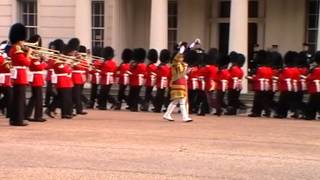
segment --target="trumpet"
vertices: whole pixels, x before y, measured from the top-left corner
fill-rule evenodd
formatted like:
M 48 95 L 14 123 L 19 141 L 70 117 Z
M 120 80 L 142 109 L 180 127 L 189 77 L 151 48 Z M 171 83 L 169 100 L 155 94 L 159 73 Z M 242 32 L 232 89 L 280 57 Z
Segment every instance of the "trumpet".
M 60 51 L 47 48 L 39 46 L 38 47 L 38 42 L 34 43 L 29 43 L 25 42 L 23 45 L 30 48 L 34 50 L 39 50 L 43 52 L 49 52 L 56 53 L 60 53 Z

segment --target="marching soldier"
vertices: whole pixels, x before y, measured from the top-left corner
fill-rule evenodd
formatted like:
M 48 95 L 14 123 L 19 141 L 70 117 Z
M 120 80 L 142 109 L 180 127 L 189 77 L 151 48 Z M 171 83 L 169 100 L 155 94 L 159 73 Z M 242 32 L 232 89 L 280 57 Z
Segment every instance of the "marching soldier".
M 1 110 L 6 116 L 6 118 L 9 118 L 12 99 L 12 86 L 10 68 L 11 70 L 11 61 L 5 60 L 6 56 L 6 54 L 2 54 L 1 56 L 0 54 L 0 94 L 3 94 L 3 96 L 1 100 L 0 101 L 0 106 Z
M 129 78 L 129 74 L 128 72 L 130 68 L 130 61 L 132 60 L 133 52 L 131 49 L 124 49 L 122 53 L 122 62 L 119 66 L 117 71 L 118 85 L 119 83 L 118 97 L 117 99 L 119 103 L 119 106 L 115 108 L 117 109 L 115 110 L 121 110 L 121 105 L 124 100 L 127 104 L 127 97 L 125 93 L 130 81 Z
M 317 112 L 319 112 L 320 110 L 320 53 L 318 50 L 315 55 L 314 60 L 317 65 L 311 72 L 308 76 L 306 80 L 307 84 L 308 91 L 310 95 L 309 97 L 309 101 L 308 101 L 306 110 L 304 118 L 306 120 L 315 120 L 316 118 Z
M 76 114 L 81 115 L 85 115 L 88 113 L 84 111 L 83 110 L 82 98 L 84 85 L 86 81 L 88 68 L 88 64 L 87 64 L 85 59 L 83 59 L 83 55 L 79 54 L 77 54 L 78 58 L 78 62 L 74 63 L 72 69 L 73 67 L 72 73 L 73 89 L 72 88 L 73 101 L 76 110 Z M 78 50 L 80 50 L 78 51 L 84 53 L 86 52 L 86 48 L 84 46 L 80 46 Z
M 264 51 L 265 50 L 260 50 L 257 54 L 255 61 L 257 64 L 257 68 L 254 74 L 250 77 L 249 78 L 253 83 L 254 98 L 253 102 L 253 106 L 251 112 L 251 114 L 249 114 L 249 117 L 261 117 L 261 114 L 263 110 L 266 112 L 270 112 L 271 105 L 272 103 L 272 99 L 270 99 L 270 94 L 272 91 L 272 82 L 274 73 L 272 68 L 271 65 L 272 61 L 271 63 L 268 58 L 267 60 L 268 52 Z
M 19 23 L 12 25 L 10 30 L 9 37 L 12 46 L 9 52 L 9 56 L 11 57 L 13 67 L 12 68 L 12 75 L 11 77 L 13 81 L 13 95 L 11 112 L 10 119 L 10 125 L 15 126 L 24 126 L 29 125 L 24 121 L 25 117 L 25 112 L 26 92 L 26 88 L 28 84 L 27 73 L 27 68 L 31 62 L 29 58 L 32 52 L 31 49 L 25 49 L 27 52 L 23 51 L 24 46 L 24 42 L 26 38 L 26 27 Z
M 128 103 L 130 111 L 135 112 L 139 111 L 138 110 L 138 106 L 140 99 L 140 93 L 141 89 L 144 84 L 146 68 L 146 66 L 144 63 L 146 56 L 146 51 L 142 48 L 138 48 L 136 49 L 135 49 L 133 54 L 134 62 L 131 64 L 130 69 L 130 87 L 128 99 Z
M 279 76 L 279 87 L 280 95 L 278 103 L 277 111 L 277 115 L 273 117 L 278 118 L 286 118 L 289 110 L 297 108 L 297 103 L 296 101 L 298 89 L 298 81 L 299 83 L 301 73 L 297 67 L 295 67 L 295 59 L 298 54 L 298 53 L 292 51 L 288 51 L 290 52 L 287 52 L 284 59 L 286 67 L 283 69 Z
M 151 49 L 150 51 L 149 49 L 148 56 L 149 63 L 147 66 L 146 70 L 146 74 L 145 81 L 146 79 L 145 86 L 145 97 L 142 103 L 141 110 L 142 111 L 148 112 L 149 111 L 149 107 L 150 101 L 153 102 L 153 98 L 154 100 L 152 93 L 153 89 L 156 84 L 156 74 L 157 66 L 156 64 L 158 60 L 158 54 L 157 50 L 153 49 Z
M 239 100 L 241 89 L 242 91 L 242 81 L 244 74 L 242 67 L 244 65 L 245 61 L 245 56 L 242 54 L 240 54 L 236 53 L 234 57 L 234 58 L 229 57 L 232 64 L 232 65 L 229 70 L 230 76 L 228 88 L 228 105 L 227 112 L 224 114 L 229 115 L 236 115 L 237 113 L 237 111 L 240 107 L 240 100 Z
M 218 61 L 219 67 L 216 78 L 216 90 L 217 88 L 216 95 L 216 111 L 215 115 L 220 116 L 223 114 L 223 108 L 227 106 L 226 105 L 224 101 L 225 92 L 226 93 L 228 89 L 228 83 L 230 78 L 230 74 L 228 69 L 229 60 L 228 55 L 222 55 L 222 57 L 220 57 Z
M 115 108 L 119 105 L 116 99 L 110 95 L 110 91 L 112 86 L 114 83 L 114 79 L 117 68 L 116 63 L 113 59 L 114 57 L 114 51 L 112 47 L 105 47 L 103 51 L 103 58 L 106 58 L 100 67 L 100 71 L 101 81 L 100 79 L 101 88 L 99 93 L 98 108 L 98 109 L 103 110 L 107 110 L 107 101 L 111 102 Z
M 158 67 L 156 73 L 157 74 L 156 77 L 157 77 L 156 84 L 157 90 L 154 102 L 154 107 L 153 112 L 155 112 L 160 113 L 162 109 L 163 106 L 167 104 L 166 100 L 167 101 L 169 101 L 168 97 L 165 96 L 166 92 L 170 87 L 169 88 L 169 84 L 171 77 L 171 69 L 169 65 L 168 64 L 170 60 L 171 55 L 169 50 L 165 49 L 163 49 L 160 53 L 160 62 L 161 62 Z
M 93 61 L 93 65 L 92 68 L 89 73 L 90 73 L 91 79 L 91 84 L 90 99 L 90 103 L 88 107 L 89 109 L 93 109 L 95 106 L 96 101 L 98 97 L 98 90 L 100 82 L 100 70 L 102 62 L 100 60 L 96 59 Z

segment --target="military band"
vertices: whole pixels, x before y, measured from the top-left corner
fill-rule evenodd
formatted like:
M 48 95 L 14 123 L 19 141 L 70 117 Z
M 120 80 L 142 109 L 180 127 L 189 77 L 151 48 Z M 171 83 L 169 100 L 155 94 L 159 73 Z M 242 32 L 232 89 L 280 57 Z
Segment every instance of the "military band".
M 148 112 L 152 106 L 152 111 L 158 113 L 165 112 L 163 118 L 169 121 L 174 120 L 171 114 L 178 105 L 184 122 L 191 122 L 190 114 L 196 114 L 200 116 L 213 114 L 218 116 L 227 115 L 238 115 L 246 106 L 240 100 L 244 78 L 248 80 L 251 89 L 254 93 L 251 112 L 248 116 L 252 117 L 297 118 L 295 119 L 315 120 L 320 110 L 320 52 L 316 52 L 314 56 L 304 48 L 301 52 L 288 51 L 283 57 L 274 49 L 268 51 L 264 50 L 256 50 L 254 56 L 250 61 L 249 75 L 245 77 L 243 66 L 246 60 L 244 55 L 233 51 L 229 55 L 220 53 L 217 49 L 209 49 L 207 53 L 201 47 L 201 42 L 197 39 L 189 45 L 185 42 L 179 43 L 172 54 L 167 48 L 160 51 L 153 49 L 147 51 L 143 48 L 129 49 L 123 49 L 121 56 L 122 61 L 118 66 L 115 57 L 115 51 L 111 46 L 96 49 L 91 52 L 83 46 L 78 38 L 73 38 L 66 44 L 60 39 L 55 40 L 49 44 L 48 48 L 41 47 L 41 36 L 35 35 L 26 42 L 26 29 L 24 25 L 17 23 L 11 27 L 9 37 L 10 43 L 2 43 L 0 53 L 0 110 L 6 117 L 10 119 L 9 124 L 13 126 L 26 126 L 29 122 L 45 122 L 43 114 L 43 107 L 46 107 L 45 114 L 52 119 L 56 117 L 56 109 L 61 109 L 61 119 L 72 119 L 75 115 L 87 115 L 86 108 L 102 110 L 112 109 L 121 110 L 122 104 L 127 104 L 127 109 L 133 112 L 141 111 Z M 90 97 L 88 101 L 83 92 L 85 84 L 90 84 Z M 26 98 L 26 93 L 30 87 L 31 96 Z M 42 88 L 46 88 L 44 101 Z M 144 64 L 147 58 L 148 64 Z

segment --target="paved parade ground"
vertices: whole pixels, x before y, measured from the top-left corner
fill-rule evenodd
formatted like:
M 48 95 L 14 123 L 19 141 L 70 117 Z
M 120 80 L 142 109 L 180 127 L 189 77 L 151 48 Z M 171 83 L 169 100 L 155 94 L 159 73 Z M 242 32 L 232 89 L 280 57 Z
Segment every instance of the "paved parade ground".
M 51 119 L 45 123 L 32 123 L 27 127 L 9 127 L 6 119 L 0 117 L 0 179 L 105 179 L 212 179 L 249 179 L 260 180 L 283 179 L 320 179 L 320 121 L 279 120 L 273 119 L 252 119 L 244 116 L 219 118 L 214 116 L 198 117 L 193 116 L 194 122 L 187 124 L 179 121 L 169 122 L 162 120 L 161 114 L 147 113 L 137 113 L 109 111 L 90 111 L 87 116 L 78 116 L 72 120 Z

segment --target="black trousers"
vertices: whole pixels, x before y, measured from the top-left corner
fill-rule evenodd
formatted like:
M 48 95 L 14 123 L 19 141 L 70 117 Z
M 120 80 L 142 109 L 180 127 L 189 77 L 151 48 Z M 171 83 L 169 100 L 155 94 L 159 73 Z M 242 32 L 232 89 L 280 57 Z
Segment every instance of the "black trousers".
M 286 118 L 290 109 L 296 109 L 298 104 L 296 100 L 297 100 L 297 93 L 295 92 L 281 92 L 280 95 L 277 110 L 277 116 L 282 118 Z
M 32 95 L 27 105 L 26 110 L 26 117 L 28 118 L 32 117 L 31 116 L 34 109 L 34 119 L 37 120 L 41 120 L 43 115 L 43 105 L 42 107 L 43 100 L 42 87 L 32 87 Z
M 82 97 L 83 85 L 74 85 L 74 87 L 72 89 L 72 101 L 74 106 L 76 110 L 76 113 L 80 113 L 83 112 Z
M 228 104 L 228 109 L 229 113 L 235 114 L 239 108 L 241 104 L 241 103 L 239 99 L 240 97 L 240 93 L 241 91 L 233 89 L 232 89 L 230 90 L 229 90 L 227 94 Z
M 140 101 L 140 93 L 142 86 L 130 86 L 129 94 L 128 99 L 128 104 L 131 111 L 138 111 L 138 105 Z
M 57 96 L 56 90 L 55 92 L 52 82 L 51 84 L 51 81 L 47 81 L 46 91 L 45 96 L 45 106 L 47 106 L 47 108 L 52 101 L 55 96 Z
M 114 105 L 118 104 L 117 103 L 117 101 L 112 95 L 111 97 L 110 92 L 112 85 L 101 85 L 100 91 L 99 94 L 98 104 L 101 109 L 101 107 L 103 108 L 107 108 L 107 103 L 108 101 Z
M 123 99 L 126 103 L 128 98 L 125 93 L 125 92 L 128 86 L 126 85 L 120 84 L 119 86 L 118 95 L 117 99 L 119 103 L 122 103 Z
M 223 107 L 225 106 L 224 98 L 225 94 L 226 93 L 221 90 L 217 90 L 216 93 L 216 111 L 217 115 L 221 115 L 223 111 Z
M 57 99 L 59 104 L 60 104 L 61 111 L 61 115 L 62 117 L 67 116 L 72 116 L 73 112 L 72 92 L 72 88 L 58 88 L 58 95 Z
M 165 88 L 163 89 L 158 88 L 156 94 L 153 105 L 154 105 L 154 111 L 157 112 L 161 112 L 163 106 L 166 105 L 167 97 L 165 96 L 166 90 Z
M 9 118 L 10 117 L 10 113 L 12 100 L 12 88 L 10 87 L 0 87 L 0 94 L 3 94 L 3 96 L 0 101 L 0 109 L 3 111 L 1 112 L 5 112 L 6 118 Z
M 198 93 L 198 98 L 199 108 L 200 110 L 199 115 L 204 115 L 208 113 L 209 113 L 209 106 L 207 96 L 206 91 L 202 90 L 199 90 Z
M 310 119 L 316 119 L 317 112 L 320 112 L 320 93 L 316 93 L 314 94 L 310 94 L 306 109 L 305 114 L 305 118 Z
M 304 92 L 302 91 L 298 91 L 296 95 L 296 101 L 297 105 L 295 109 L 293 109 L 291 110 L 295 113 L 295 117 L 298 117 L 301 113 L 305 111 L 306 107 L 306 102 L 305 104 L 303 100 L 304 98 Z
M 189 108 L 189 112 L 190 114 L 195 113 L 197 112 L 199 107 L 198 104 L 198 90 L 190 90 L 189 88 L 188 92 Z
M 146 87 L 145 93 L 145 97 L 142 104 L 142 108 L 141 109 L 145 111 L 148 111 L 150 103 L 151 102 L 153 102 L 154 98 L 152 94 L 153 87 Z
M 251 111 L 253 115 L 261 116 L 261 114 L 263 110 L 267 113 L 269 113 L 271 110 L 272 101 L 274 101 L 269 97 L 273 97 L 273 92 L 269 91 L 256 91 L 254 95 L 253 106 Z
M 94 106 L 96 101 L 97 101 L 98 95 L 98 86 L 100 85 L 96 84 L 92 84 L 90 92 L 90 99 L 91 103 L 90 101 L 91 104 L 90 104 L 92 108 Z
M 13 125 L 22 125 L 25 118 L 25 110 L 26 92 L 26 85 L 14 85 L 13 88 L 13 96 L 11 106 L 10 124 Z

